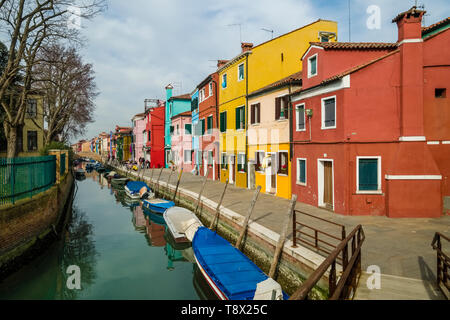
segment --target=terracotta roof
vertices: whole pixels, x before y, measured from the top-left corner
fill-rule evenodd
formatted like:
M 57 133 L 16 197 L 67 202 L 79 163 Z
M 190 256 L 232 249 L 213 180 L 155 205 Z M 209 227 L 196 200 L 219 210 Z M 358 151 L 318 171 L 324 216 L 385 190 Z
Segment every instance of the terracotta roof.
M 172 117 L 172 119 L 175 118 L 180 117 L 184 117 L 182 116 L 187 117 L 185 116 L 191 117 L 192 115 L 192 111 L 187 111 L 176 115 Z
M 413 6 L 412 8 L 408 10 L 397 15 L 392 21 L 392 22 L 396 22 L 398 21 L 406 15 L 413 15 L 417 16 L 423 13 L 423 14 L 427 12 L 423 10 L 418 10 L 416 6 Z
M 257 95 L 258 94 L 274 89 L 288 85 L 291 81 L 297 84 L 301 84 L 302 76 L 302 72 L 300 71 L 298 72 L 290 75 L 280 80 L 275 82 L 268 85 L 249 94 L 249 96 Z
M 146 115 L 146 113 L 140 113 L 135 115 L 134 114 L 133 118 L 138 117 L 145 117 Z
M 176 99 L 181 100 L 189 100 L 191 99 L 191 95 L 189 94 L 184 94 L 182 95 L 174 96 L 169 99 L 170 100 Z
M 397 50 L 393 51 L 390 52 L 382 56 L 375 59 L 369 61 L 365 63 L 354 67 L 334 76 L 329 78 L 322 81 L 321 84 L 325 84 L 330 82 L 336 80 L 340 79 L 347 75 L 364 68 L 391 55 L 392 55 L 400 51 L 398 48 Z
M 427 27 L 423 27 L 422 30 L 422 35 L 423 35 L 434 30 L 438 29 L 443 26 L 450 23 L 450 17 L 448 17 L 444 19 Z
M 397 43 L 365 42 L 359 42 L 361 43 L 355 42 L 310 42 L 311 45 L 322 47 L 326 50 L 380 50 L 393 49 L 397 48 Z

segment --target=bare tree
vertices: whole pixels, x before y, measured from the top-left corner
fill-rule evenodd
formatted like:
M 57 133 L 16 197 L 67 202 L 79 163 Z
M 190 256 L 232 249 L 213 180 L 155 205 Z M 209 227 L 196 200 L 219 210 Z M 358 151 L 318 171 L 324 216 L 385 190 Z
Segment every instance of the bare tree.
M 74 0 L 70 1 L 58 0 L 0 0 L 0 31 L 8 35 L 8 61 L 0 77 L 0 102 L 5 114 L 5 119 L 3 123 L 5 135 L 7 139 L 7 157 L 10 158 L 16 155 L 17 128 L 23 125 L 26 111 L 27 98 L 33 84 L 32 70 L 36 62 L 39 51 L 45 46 L 49 46 L 62 39 L 72 41 L 80 39 L 79 28 L 73 28 L 70 22 L 74 20 L 74 15 L 78 15 L 78 18 L 92 18 L 105 7 L 106 0 Z M 11 86 L 18 75 L 22 76 L 22 83 L 18 86 Z M 77 11 L 70 10 L 77 7 Z
M 45 98 L 44 103 L 44 117 L 46 124 L 46 131 L 44 135 L 44 143 L 46 144 L 54 140 L 65 140 L 72 136 L 83 133 L 86 124 L 93 121 L 93 112 L 95 108 L 94 99 L 98 94 L 96 85 L 94 79 L 94 73 L 92 65 L 83 63 L 81 56 L 78 54 L 75 48 L 65 48 L 60 45 L 54 45 L 50 47 L 43 48 L 38 56 L 38 62 L 33 69 L 33 75 L 35 82 L 35 88 L 43 94 Z

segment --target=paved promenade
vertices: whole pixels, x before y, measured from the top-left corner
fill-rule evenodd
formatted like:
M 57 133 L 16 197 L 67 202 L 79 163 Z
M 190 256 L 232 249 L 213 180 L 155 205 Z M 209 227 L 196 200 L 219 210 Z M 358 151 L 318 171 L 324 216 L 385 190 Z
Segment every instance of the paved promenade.
M 346 226 L 347 234 L 360 223 L 363 227 L 366 237 L 363 247 L 362 256 L 362 267 L 364 272 L 368 266 L 375 265 L 380 267 L 385 290 L 374 291 L 364 290 L 367 275 L 363 276 L 359 285 L 363 287 L 357 298 L 364 299 L 403 299 L 439 299 L 443 296 L 435 289 L 436 259 L 436 254 L 431 247 L 431 242 L 436 231 L 450 235 L 450 216 L 446 216 L 436 219 L 391 219 L 386 217 L 364 216 L 355 217 L 338 215 L 329 211 L 298 202 L 296 209 Z M 252 216 L 252 220 L 275 232 L 280 234 L 290 201 L 267 194 L 260 194 Z M 226 208 L 245 216 L 255 191 L 229 185 L 222 204 Z M 184 173 L 179 187 L 199 194 L 204 177 L 196 176 L 190 173 Z M 218 203 L 225 184 L 216 181 L 208 180 L 203 196 Z M 328 224 L 302 218 L 302 222 L 336 235 L 340 235 L 340 229 Z M 170 169 L 164 169 L 161 176 L 161 181 L 164 185 L 168 181 L 170 174 Z M 169 183 L 175 186 L 177 178 L 177 174 L 173 173 Z M 153 179 L 157 179 L 161 169 L 154 169 Z M 151 177 L 151 169 L 144 172 L 146 177 Z M 290 228 L 289 239 L 292 239 L 292 228 Z M 412 283 L 416 289 L 412 290 Z M 406 295 L 401 295 L 402 290 Z

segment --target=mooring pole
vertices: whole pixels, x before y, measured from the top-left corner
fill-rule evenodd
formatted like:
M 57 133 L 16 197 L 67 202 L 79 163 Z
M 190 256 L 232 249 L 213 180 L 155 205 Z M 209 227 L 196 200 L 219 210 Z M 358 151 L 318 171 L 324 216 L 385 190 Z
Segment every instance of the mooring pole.
M 151 172 L 150 183 L 152 184 L 153 183 L 153 179 L 154 169 L 150 168 Z
M 197 213 L 197 211 L 199 207 L 201 199 L 204 189 L 206 185 L 207 180 L 209 175 L 209 167 L 207 170 L 207 173 L 205 177 L 204 176 L 204 180 L 202 186 L 202 187 L 199 194 L 196 207 L 194 213 Z
M 211 231 L 213 227 L 216 222 L 216 219 L 218 223 L 220 212 L 220 208 L 225 194 L 229 183 L 229 181 L 227 178 L 226 183 L 223 192 L 217 207 L 216 209 L 216 213 L 211 223 L 210 227 Z
M 287 235 L 287 231 L 293 214 L 297 199 L 297 195 L 294 194 L 290 203 L 289 208 L 288 214 L 286 216 L 285 222 L 275 251 L 273 260 L 270 269 L 268 276 L 272 278 L 274 277 L 277 267 L 280 255 Z
M 181 168 L 181 170 L 179 174 L 177 183 L 173 199 L 174 203 L 175 202 L 177 193 L 178 191 L 179 186 L 183 172 L 183 168 Z
M 261 186 L 258 186 L 256 190 L 253 198 L 251 203 L 246 217 L 243 224 L 242 229 L 240 233 L 239 237 L 235 245 L 235 248 L 240 249 L 240 246 L 242 241 L 244 237 L 245 232 L 246 232 L 249 221 L 255 205 L 259 194 L 261 189 Z
M 157 183 L 157 190 L 159 193 L 159 183 L 161 175 L 163 171 L 164 167 L 162 167 L 160 172 L 156 185 Z

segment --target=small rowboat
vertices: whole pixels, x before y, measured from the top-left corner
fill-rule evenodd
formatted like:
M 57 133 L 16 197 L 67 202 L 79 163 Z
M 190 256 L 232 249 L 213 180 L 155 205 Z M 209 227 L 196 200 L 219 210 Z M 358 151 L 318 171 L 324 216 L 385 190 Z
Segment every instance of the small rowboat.
M 200 270 L 207 282 L 219 299 L 224 300 L 281 300 L 288 297 L 282 290 L 280 285 L 276 281 L 269 277 L 247 257 L 242 252 L 235 248 L 227 241 L 214 232 L 205 227 L 199 227 L 195 234 L 192 242 L 192 246 L 195 256 L 196 262 Z
M 196 231 L 199 226 L 203 226 L 201 222 L 193 212 L 187 209 L 180 207 L 175 207 L 175 206 L 166 210 L 163 215 L 169 230 L 174 239 L 178 243 L 191 242 Z
M 139 181 L 131 181 L 127 183 L 125 187 L 125 191 L 128 197 L 132 199 L 141 199 L 150 189 L 147 185 L 146 183 Z
M 143 206 L 148 209 L 155 212 L 162 214 L 168 209 L 176 205 L 173 201 L 171 201 L 160 199 L 151 199 L 149 200 L 144 200 L 143 202 Z
M 111 180 L 111 184 L 112 183 L 116 185 L 120 185 L 122 186 L 124 185 L 129 181 L 131 180 L 128 178 L 114 178 Z

